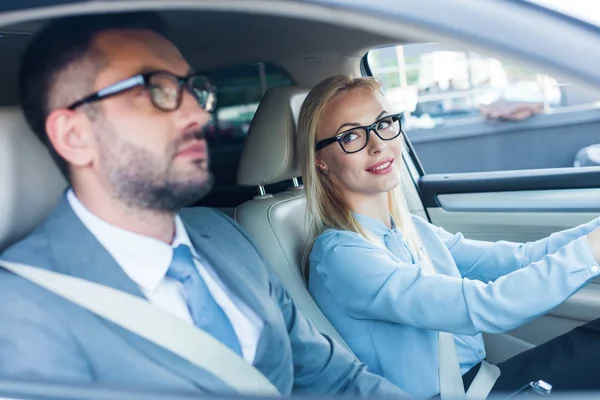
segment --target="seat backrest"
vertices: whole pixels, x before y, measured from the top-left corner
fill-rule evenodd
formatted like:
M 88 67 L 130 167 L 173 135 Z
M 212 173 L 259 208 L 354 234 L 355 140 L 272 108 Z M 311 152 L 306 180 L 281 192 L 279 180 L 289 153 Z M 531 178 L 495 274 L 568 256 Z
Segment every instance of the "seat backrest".
M 302 312 L 314 323 L 318 330 L 332 337 L 345 345 L 343 340 L 317 306 L 309 292 L 303 276 L 302 268 L 303 256 L 308 244 L 308 230 L 306 218 L 306 204 L 303 188 L 292 184 L 290 190 L 281 193 L 271 194 L 264 193 L 264 186 L 293 179 L 300 176 L 300 167 L 296 152 L 296 132 L 299 109 L 309 90 L 293 87 L 270 88 L 264 96 L 251 124 L 243 150 L 238 173 L 238 184 L 244 186 L 259 186 L 261 194 L 241 205 L 235 211 L 234 218 L 249 234 L 268 263 L 276 272 Z M 408 169 L 404 164 L 402 171 L 402 188 L 411 213 L 425 217 L 424 208 Z
M 309 90 L 291 87 L 270 88 L 263 97 L 251 124 L 243 149 L 238 172 L 238 184 L 244 186 L 257 186 L 262 188 L 266 185 L 289 180 L 291 188 L 284 192 L 273 194 L 262 194 L 236 208 L 234 217 L 250 236 L 270 267 L 275 271 L 303 314 L 313 322 L 319 331 L 332 337 L 345 346 L 344 341 L 325 317 L 313 300 L 305 283 L 302 272 L 302 258 L 307 244 L 308 234 L 305 215 L 306 208 L 303 188 L 292 183 L 293 179 L 300 176 L 300 168 L 296 156 L 295 134 L 299 109 Z
M 66 181 L 46 149 L 30 130 L 23 117 L 20 109 L 16 107 L 0 107 L 0 253 L 8 246 L 26 235 L 46 217 L 56 203 L 66 187 Z

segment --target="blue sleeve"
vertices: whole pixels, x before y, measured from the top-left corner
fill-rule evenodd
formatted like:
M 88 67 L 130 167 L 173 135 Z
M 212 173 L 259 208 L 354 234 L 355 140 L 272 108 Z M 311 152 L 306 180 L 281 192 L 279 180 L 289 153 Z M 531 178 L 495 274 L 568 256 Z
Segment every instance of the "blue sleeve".
M 545 256 L 554 253 L 567 244 L 589 233 L 600 226 L 600 219 L 596 219 L 574 228 L 555 233 L 546 238 L 537 241 L 525 243 L 517 243 L 505 241 L 489 242 L 466 239 L 461 233 L 452 234 L 439 227 L 430 226 L 436 230 L 438 236 L 450 251 L 457 265 L 461 276 L 486 282 L 495 280 L 500 277 L 539 261 Z M 414 221 L 418 224 L 429 224 L 423 220 Z
M 380 248 L 355 233 L 338 231 L 328 231 L 317 240 L 310 260 L 314 269 L 322 276 L 325 285 L 347 314 L 357 319 L 372 319 L 393 322 L 430 330 L 446 331 L 457 334 L 473 335 L 482 332 L 498 333 L 509 330 L 545 313 L 565 300 L 598 274 L 599 269 L 586 238 L 582 237 L 571 242 L 528 266 L 489 283 L 463 278 L 444 275 L 424 275 L 420 265 L 393 260 L 386 250 Z

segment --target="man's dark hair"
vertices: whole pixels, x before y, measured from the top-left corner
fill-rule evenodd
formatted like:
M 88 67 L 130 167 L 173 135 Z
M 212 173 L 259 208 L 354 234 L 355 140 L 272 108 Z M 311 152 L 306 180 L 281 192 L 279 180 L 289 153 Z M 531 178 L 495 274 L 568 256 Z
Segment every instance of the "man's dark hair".
M 100 33 L 110 30 L 149 30 L 166 37 L 166 24 L 157 14 L 149 12 L 135 13 L 92 15 L 61 18 L 53 21 L 33 37 L 32 41 L 22 56 L 18 76 L 18 86 L 24 115 L 31 129 L 48 149 L 63 174 L 69 179 L 69 163 L 56 153 L 49 140 L 45 127 L 46 120 L 51 111 L 51 92 L 58 76 L 76 63 L 89 60 L 90 70 L 80 71 L 81 80 L 70 82 L 67 91 L 73 95 L 84 96 L 92 92 L 95 79 L 103 64 L 102 55 L 92 48 L 94 38 Z

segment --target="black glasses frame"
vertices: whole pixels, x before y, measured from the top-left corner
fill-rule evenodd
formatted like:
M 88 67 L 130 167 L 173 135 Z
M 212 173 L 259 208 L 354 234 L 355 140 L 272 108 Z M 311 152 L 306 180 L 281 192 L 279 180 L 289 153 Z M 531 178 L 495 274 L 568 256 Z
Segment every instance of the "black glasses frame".
M 181 77 L 167 71 L 153 71 L 146 73 L 137 75 L 117 82 L 99 90 L 69 105 L 66 109 L 74 110 L 82 105 L 99 101 L 118 95 L 139 86 L 144 86 L 150 90 L 152 77 L 158 75 L 168 75 L 178 82 L 178 96 L 176 105 L 172 108 L 165 108 L 156 103 L 152 95 L 150 96 L 153 106 L 162 111 L 174 111 L 180 107 L 183 97 L 183 88 L 190 92 L 198 101 L 198 97 L 193 92 L 191 84 L 194 79 L 201 78 L 205 79 L 208 95 L 212 94 L 213 100 L 211 107 L 207 109 L 205 104 L 199 104 L 208 112 L 214 111 L 216 100 L 216 90 L 207 77 L 200 74 L 191 74 L 185 77 Z
M 356 153 L 364 149 L 368 145 L 370 137 L 370 132 L 372 131 L 383 141 L 389 141 L 395 139 L 403 133 L 401 119 L 402 113 L 395 114 L 392 114 L 382 117 L 372 124 L 368 126 L 358 126 L 344 131 L 330 138 L 324 139 L 316 143 L 315 151 L 318 151 L 331 144 L 337 142 L 345 153 L 350 154 Z M 356 130 L 357 129 L 363 129 L 366 133 L 366 138 L 364 146 L 357 150 L 353 151 L 347 151 L 341 143 L 341 138 L 349 132 Z M 376 126 L 383 120 L 388 118 L 391 118 L 399 123 L 399 131 L 393 138 L 382 138 L 377 131 Z

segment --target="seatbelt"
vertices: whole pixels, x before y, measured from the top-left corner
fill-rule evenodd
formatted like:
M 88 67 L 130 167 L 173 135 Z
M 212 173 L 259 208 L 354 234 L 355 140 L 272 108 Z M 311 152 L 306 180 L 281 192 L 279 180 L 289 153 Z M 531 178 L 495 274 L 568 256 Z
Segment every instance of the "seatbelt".
M 465 400 L 466 396 L 457 354 L 456 346 L 453 334 L 439 331 L 438 334 L 438 376 L 441 400 Z M 420 247 L 422 258 L 422 273 L 428 275 L 434 275 L 437 273 L 428 255 L 422 247 Z
M 483 400 L 488 396 L 492 389 L 500 374 L 500 369 L 496 366 L 482 360 L 480 368 L 477 374 L 466 393 L 465 393 L 461 370 L 457 355 L 456 344 L 452 333 L 438 331 L 438 378 L 441 400 Z M 422 255 L 422 273 L 428 275 L 433 275 L 438 273 L 432 263 L 430 258 L 421 245 L 419 248 Z M 367 234 L 370 241 L 377 245 L 390 254 L 395 258 L 397 257 L 389 250 L 383 241 L 378 238 L 378 236 L 368 232 Z
M 458 360 L 456 347 L 453 335 L 447 332 L 438 332 L 438 356 L 439 370 L 438 375 L 441 400 L 466 400 L 464 385 Z
M 439 332 L 438 337 L 439 343 L 438 348 L 440 397 L 443 399 L 456 400 L 483 400 L 488 396 L 500 375 L 500 369 L 496 366 L 483 360 L 479 370 L 465 395 L 463 380 L 457 357 L 456 348 L 453 335 L 446 332 Z
M 210 373 L 241 394 L 268 396 L 281 396 L 276 387 L 258 370 L 209 334 L 143 299 L 113 288 L 78 278 L 23 264 L 0 260 L 0 266 L 104 318 L 141 337 L 173 353 Z
M 481 363 L 479 371 L 472 382 L 466 394 L 466 400 L 476 400 L 485 399 L 492 389 L 501 373 L 499 368 L 495 365 L 494 365 L 484 360 Z
M 463 380 L 458 359 L 454 335 L 447 332 L 438 332 L 438 351 L 440 398 L 443 400 L 483 400 L 488 396 L 500 374 L 500 369 L 494 365 L 482 360 L 480 368 L 477 374 L 466 393 L 465 393 Z M 421 246 L 420 248 L 423 255 L 422 269 L 425 274 L 435 274 L 437 273 L 429 257 Z

